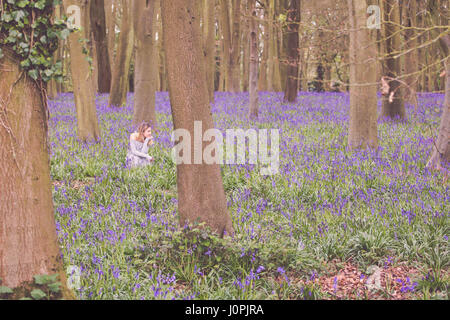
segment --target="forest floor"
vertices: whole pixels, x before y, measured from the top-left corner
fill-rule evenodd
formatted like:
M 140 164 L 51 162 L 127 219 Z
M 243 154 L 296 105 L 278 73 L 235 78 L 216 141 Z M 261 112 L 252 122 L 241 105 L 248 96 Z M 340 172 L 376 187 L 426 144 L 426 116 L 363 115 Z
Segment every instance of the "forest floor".
M 49 130 L 54 203 L 58 237 L 65 266 L 77 269 L 81 277 L 81 286 L 74 291 L 80 299 L 448 299 L 449 275 L 450 192 L 448 182 L 441 173 L 428 170 L 425 166 L 433 146 L 433 132 L 438 129 L 444 96 L 439 94 L 420 94 L 417 115 L 412 106 L 407 106 L 408 122 L 378 121 L 379 150 L 349 151 L 347 143 L 349 97 L 343 93 L 300 93 L 295 104 L 282 104 L 282 94 L 260 92 L 260 117 L 256 122 L 246 121 L 248 94 L 217 93 L 212 109 L 216 127 L 220 129 L 280 129 L 280 165 L 278 174 L 266 176 L 260 174 L 260 164 L 222 165 L 222 177 L 235 232 L 234 236 L 222 239 L 204 230 L 178 227 L 176 169 L 170 155 L 172 125 L 168 93 L 157 93 L 156 103 L 159 129 L 154 133 L 155 144 L 148 153 L 155 158 L 154 164 L 146 168 L 128 169 L 124 164 L 131 131 L 132 94 L 125 108 L 107 109 L 107 95 L 99 95 L 96 102 L 102 135 L 101 143 L 82 144 L 76 140 L 76 118 L 72 94 L 62 94 L 49 103 L 51 115 Z

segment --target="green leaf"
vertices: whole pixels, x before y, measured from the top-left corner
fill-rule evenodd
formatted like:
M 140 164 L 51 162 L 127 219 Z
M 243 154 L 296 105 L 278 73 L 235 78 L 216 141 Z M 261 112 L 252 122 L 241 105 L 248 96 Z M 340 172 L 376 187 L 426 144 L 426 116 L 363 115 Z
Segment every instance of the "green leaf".
M 43 291 L 39 289 L 36 289 L 30 292 L 31 296 L 36 300 L 39 300 L 45 297 L 46 297 L 46 295 Z
M 34 278 L 35 283 L 40 285 L 47 284 L 48 282 L 47 277 L 44 275 L 35 275 Z M 34 71 L 36 70 L 31 70 Z
M 9 294 L 13 293 L 13 290 L 11 288 L 4 286 L 0 286 L 0 294 Z
M 26 7 L 29 3 L 29 0 L 22 0 L 18 2 L 17 5 L 18 7 L 22 8 Z
M 42 10 L 45 8 L 45 2 L 47 1 L 43 0 L 40 0 L 38 1 L 34 4 L 35 9 L 36 8 Z
M 60 290 L 61 283 L 60 282 L 56 282 L 56 283 L 49 284 L 48 286 L 49 290 L 55 293 L 59 292 Z
M 38 71 L 35 69 L 31 69 L 33 70 L 29 70 L 28 73 L 31 78 L 35 80 L 37 80 L 38 76 Z

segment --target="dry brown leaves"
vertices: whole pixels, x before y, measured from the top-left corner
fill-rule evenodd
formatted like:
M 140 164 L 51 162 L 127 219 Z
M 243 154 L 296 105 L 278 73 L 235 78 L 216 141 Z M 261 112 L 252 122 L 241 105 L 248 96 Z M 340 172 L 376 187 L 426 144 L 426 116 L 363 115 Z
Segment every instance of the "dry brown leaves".
M 351 262 L 341 262 L 333 259 L 328 265 L 328 274 L 307 281 L 299 280 L 296 284 L 301 286 L 315 284 L 319 286 L 322 292 L 328 293 L 329 297 L 324 297 L 324 299 L 373 299 L 378 300 L 383 299 L 396 300 L 413 299 L 411 290 L 405 290 L 406 287 L 411 287 L 414 281 L 420 278 L 421 274 L 419 270 L 410 266 L 405 263 L 397 263 L 393 265 L 388 264 L 379 268 L 379 284 L 381 285 L 379 289 L 369 289 L 367 285 L 370 275 L 366 274 L 359 270 L 357 265 Z M 372 280 L 377 277 L 371 277 Z

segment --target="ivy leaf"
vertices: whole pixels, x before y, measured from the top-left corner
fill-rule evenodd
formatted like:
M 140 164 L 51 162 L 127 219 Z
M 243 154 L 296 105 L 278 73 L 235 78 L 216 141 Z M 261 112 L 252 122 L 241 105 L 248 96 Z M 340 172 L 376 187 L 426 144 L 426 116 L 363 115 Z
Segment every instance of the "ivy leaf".
M 29 0 L 22 0 L 18 2 L 17 5 L 18 7 L 22 8 L 26 7 L 29 3 Z
M 34 4 L 35 9 L 36 8 L 42 10 L 45 8 L 45 2 L 47 1 L 43 0 L 40 0 L 38 1 Z
M 31 296 L 36 300 L 39 300 L 45 297 L 46 297 L 46 295 L 43 291 L 39 289 L 36 289 L 30 292 Z
M 41 285 L 48 283 L 47 277 L 44 275 L 35 275 L 34 278 L 35 283 Z M 36 71 L 37 74 L 37 71 L 35 70 L 29 70 L 32 71 Z M 33 78 L 33 79 L 37 80 L 34 78 Z M 31 74 L 30 75 L 31 77 Z
M 60 282 L 56 282 L 56 283 L 49 284 L 48 287 L 50 290 L 51 291 L 55 293 L 59 292 L 60 290 L 61 283 Z
M 16 10 L 18 11 L 14 11 L 13 14 L 15 16 L 14 19 L 16 22 L 20 22 L 26 15 L 25 11 L 21 10 Z
M 13 290 L 11 288 L 4 286 L 0 286 L 0 294 L 9 294 L 13 293 Z

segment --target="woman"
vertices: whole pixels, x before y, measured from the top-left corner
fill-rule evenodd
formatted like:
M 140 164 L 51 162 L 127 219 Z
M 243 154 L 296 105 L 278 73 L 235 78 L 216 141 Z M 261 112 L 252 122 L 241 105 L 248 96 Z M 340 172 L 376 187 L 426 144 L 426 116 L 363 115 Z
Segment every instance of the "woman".
M 150 164 L 154 159 L 148 154 L 149 146 L 153 144 L 153 138 L 151 134 L 151 127 L 147 122 L 143 122 L 137 129 L 137 131 L 131 134 L 130 139 L 130 145 L 128 150 L 126 159 L 127 163 L 130 167 L 137 167 L 144 166 Z

